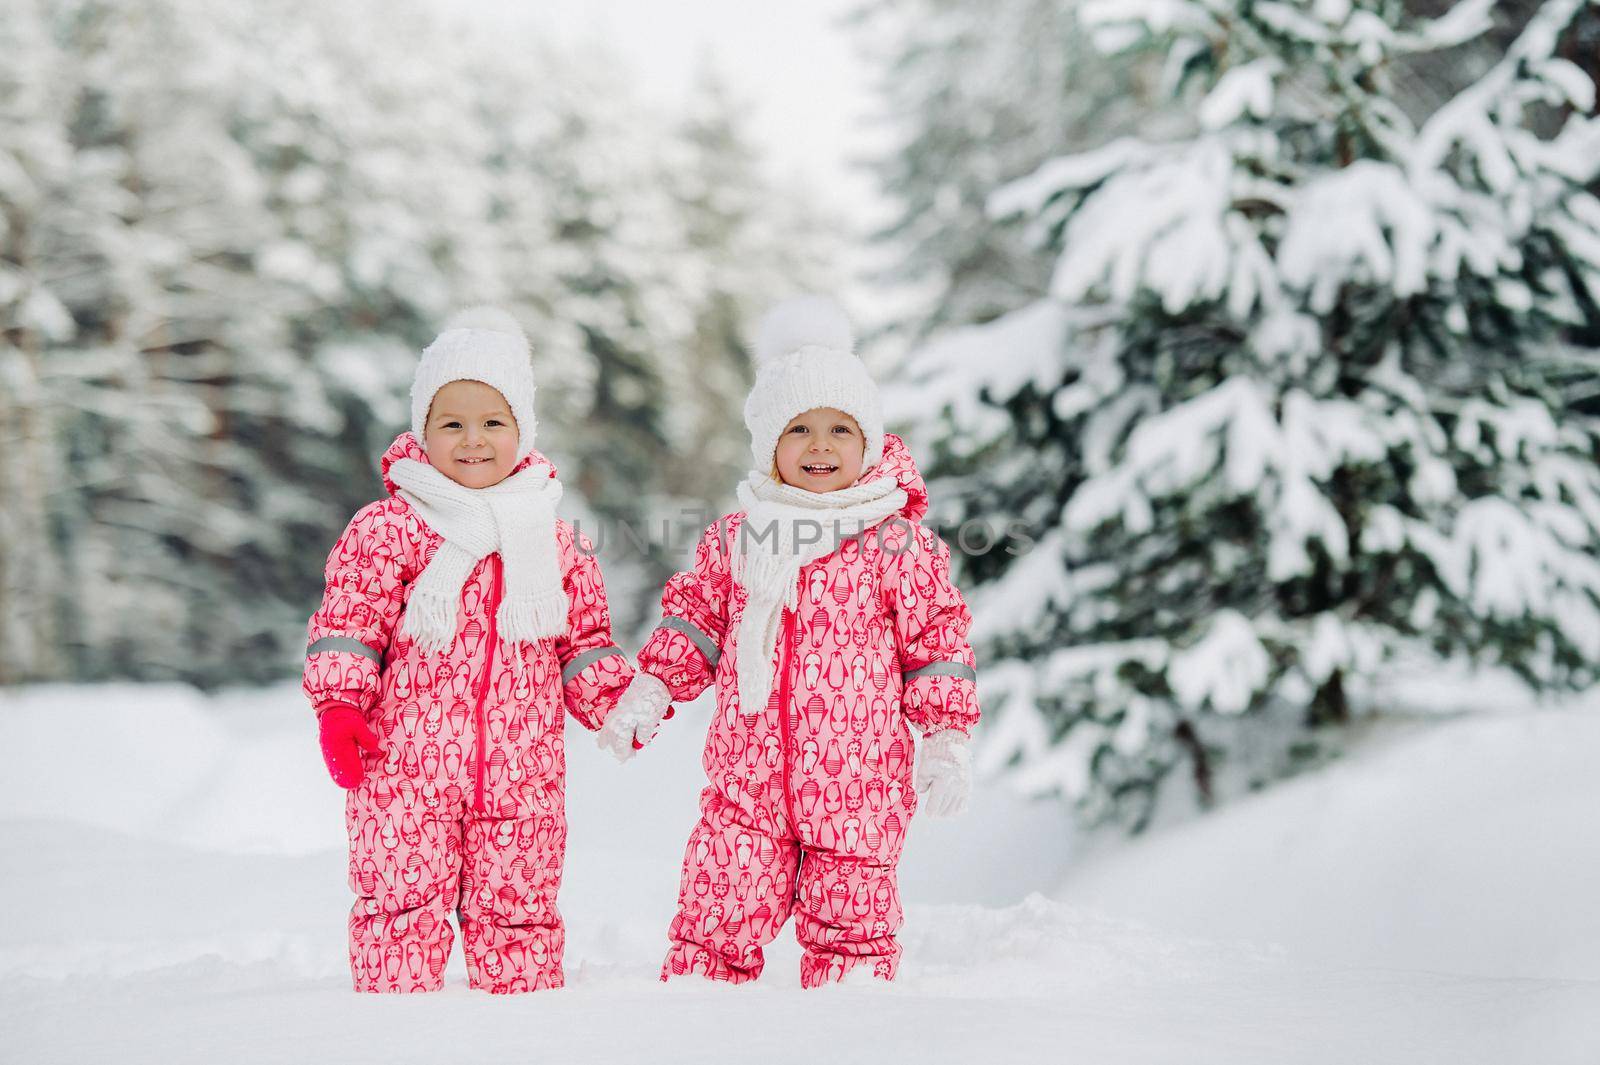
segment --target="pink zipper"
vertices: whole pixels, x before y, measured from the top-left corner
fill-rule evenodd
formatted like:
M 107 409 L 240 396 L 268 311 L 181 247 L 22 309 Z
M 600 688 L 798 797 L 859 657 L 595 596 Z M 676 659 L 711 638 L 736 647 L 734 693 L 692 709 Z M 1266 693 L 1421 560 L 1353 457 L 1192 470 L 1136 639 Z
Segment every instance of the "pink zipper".
M 488 641 L 483 678 L 479 689 L 475 711 L 476 739 L 475 782 L 475 809 L 484 813 L 485 744 L 487 737 L 485 702 L 492 678 L 492 673 L 498 646 L 497 615 L 498 607 L 503 596 L 503 574 L 499 555 L 490 555 L 490 563 L 494 571 L 493 591 L 487 606 L 488 616 Z
M 796 836 L 796 826 L 790 792 L 790 781 L 792 774 L 792 739 L 789 722 L 790 678 L 790 667 L 793 650 L 793 613 L 786 606 L 783 610 L 782 651 L 780 658 L 780 672 L 778 705 L 780 733 L 783 753 L 783 770 L 782 791 L 786 818 L 791 836 Z

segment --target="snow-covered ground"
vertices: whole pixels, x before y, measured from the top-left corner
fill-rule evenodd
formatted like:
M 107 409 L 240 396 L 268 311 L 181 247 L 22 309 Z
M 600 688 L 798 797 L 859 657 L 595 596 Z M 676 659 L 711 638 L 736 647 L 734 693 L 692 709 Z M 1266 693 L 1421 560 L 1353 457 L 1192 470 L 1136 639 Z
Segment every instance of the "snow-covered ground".
M 639 760 L 619 768 L 571 728 L 571 851 L 561 900 L 569 929 L 566 990 L 505 999 L 466 990 L 458 953 L 442 995 L 372 998 L 349 993 L 342 932 L 346 908 L 340 792 L 322 775 L 308 711 L 292 686 L 207 700 L 185 688 L 148 686 L 0 691 L 0 744 L 8 766 L 1 794 L 0 1061 L 740 1061 L 1042 1061 L 1083 1063 L 1460 1063 L 1560 1065 L 1600 1061 L 1600 709 L 1506 713 L 1379 728 L 1338 765 L 1134 842 L 1077 839 L 1063 810 L 985 788 L 963 821 L 915 823 L 903 877 L 908 908 L 903 975 L 896 985 L 800 992 L 797 949 L 786 930 L 760 983 L 746 988 L 655 982 L 684 837 L 693 820 L 706 704 L 689 707 Z

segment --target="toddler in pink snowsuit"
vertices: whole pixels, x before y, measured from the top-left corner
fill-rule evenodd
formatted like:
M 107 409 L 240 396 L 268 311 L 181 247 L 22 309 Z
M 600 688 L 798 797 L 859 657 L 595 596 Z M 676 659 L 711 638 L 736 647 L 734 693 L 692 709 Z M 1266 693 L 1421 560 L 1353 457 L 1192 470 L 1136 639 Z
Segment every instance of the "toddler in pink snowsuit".
M 554 512 L 562 490 L 553 468 L 534 448 L 534 382 L 526 337 L 509 315 L 487 308 L 459 314 L 424 352 L 412 387 L 412 431 L 399 436 L 380 463 L 389 496 L 355 515 L 327 560 L 325 599 L 311 620 L 303 687 L 317 710 L 324 754 L 335 781 L 348 789 L 349 881 L 357 896 L 349 921 L 349 949 L 357 991 L 439 990 L 454 936 L 448 917 L 457 910 L 470 985 L 500 993 L 562 986 L 564 931 L 556 903 L 565 845 L 563 720 L 567 711 L 588 728 L 599 728 L 634 672 L 611 638 L 609 611 L 599 568 L 588 545 Z
M 621 758 L 652 734 L 672 701 L 692 699 L 714 682 L 718 701 L 702 759 L 710 781 L 687 850 L 662 979 L 692 972 L 737 984 L 759 976 L 764 951 L 794 910 L 802 953 L 801 985 L 816 988 L 859 968 L 887 980 L 895 977 L 900 951 L 895 935 L 903 920 L 895 871 L 921 790 L 930 812 L 949 815 L 963 808 L 970 785 L 969 731 L 979 717 L 968 610 L 950 578 L 948 547 L 916 522 L 927 512 L 927 490 L 903 441 L 884 432 L 875 385 L 854 353 L 848 322 L 831 302 L 808 297 L 776 308 L 758 331 L 758 378 L 744 410 L 757 466 L 738 490 L 743 509 L 712 524 L 699 541 L 692 570 L 671 577 L 663 597 L 663 620 L 638 657 L 639 672 L 601 736 Z M 924 734 L 914 771 L 910 725 Z

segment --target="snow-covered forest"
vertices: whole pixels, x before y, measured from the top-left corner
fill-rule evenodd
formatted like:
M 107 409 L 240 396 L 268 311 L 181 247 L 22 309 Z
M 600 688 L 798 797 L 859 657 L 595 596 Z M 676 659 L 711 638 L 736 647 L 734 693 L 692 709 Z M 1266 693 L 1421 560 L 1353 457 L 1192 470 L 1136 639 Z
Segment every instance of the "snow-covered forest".
M 0 287 L 5 447 L 0 683 L 66 679 L 176 679 L 208 686 L 283 678 L 299 668 L 305 618 L 320 593 L 322 558 L 349 515 L 379 492 L 375 459 L 402 424 L 415 355 L 455 307 L 496 302 L 517 312 L 534 341 L 544 446 L 588 512 L 630 521 L 715 499 L 736 474 L 744 436 L 723 413 L 742 399 L 747 373 L 738 321 L 793 289 L 830 286 L 835 236 L 803 198 L 767 176 L 741 127 L 740 108 L 711 70 L 681 113 L 650 106 L 591 67 L 590 57 L 544 51 L 537 36 L 508 37 L 491 26 L 452 23 L 423 0 L 328 5 L 292 0 L 229 6 L 186 0 L 20 0 L 0 13 L 5 65 L 0 102 Z M 674 559 L 619 559 L 617 581 L 642 594 Z
M 1560 0 L 857 0 L 818 14 L 870 73 L 873 152 L 839 149 L 879 190 L 872 218 L 848 217 L 771 154 L 745 84 L 707 57 L 681 99 L 629 82 L 605 43 L 558 45 L 527 17 L 476 17 L 436 0 L 6 0 L 0 15 L 0 737 L 16 770 L 0 810 L 0 899 L 17 915 L 0 938 L 0 1023 L 23 1060 L 396 1060 L 459 1053 L 702 1062 L 719 1027 L 760 1061 L 812 1060 L 795 1017 L 830 1027 L 838 1060 L 1574 1063 L 1600 1060 L 1596 740 L 1600 669 L 1600 2 Z M 406 394 L 419 352 L 456 308 L 494 302 L 525 324 L 538 377 L 539 445 L 561 471 L 564 515 L 594 528 L 657 530 L 599 544 L 619 642 L 633 652 L 656 621 L 662 580 L 686 560 L 666 528 L 735 508 L 754 317 L 776 299 L 832 291 L 854 312 L 891 420 L 915 452 L 974 619 L 981 705 L 973 807 L 961 822 L 916 821 L 906 855 L 906 965 L 895 985 L 800 996 L 788 931 L 760 988 L 655 987 L 712 698 L 688 704 L 638 762 L 618 770 L 571 724 L 568 987 L 509 1007 L 468 993 L 455 957 L 446 992 L 424 1007 L 357 1004 L 347 990 L 342 795 L 326 778 L 298 678 L 328 550 L 353 512 L 382 493 L 376 459 L 410 417 Z

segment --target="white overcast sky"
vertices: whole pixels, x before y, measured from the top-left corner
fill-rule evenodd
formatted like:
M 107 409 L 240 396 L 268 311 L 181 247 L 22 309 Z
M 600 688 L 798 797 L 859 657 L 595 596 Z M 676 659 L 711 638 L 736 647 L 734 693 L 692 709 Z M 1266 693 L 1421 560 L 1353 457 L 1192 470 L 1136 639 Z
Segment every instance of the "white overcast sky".
M 509 19 L 538 33 L 557 46 L 582 51 L 597 42 L 623 67 L 623 79 L 643 100 L 660 102 L 667 113 L 680 113 L 700 70 L 708 61 L 746 112 L 746 128 L 779 178 L 778 187 L 799 187 L 844 230 L 837 297 L 844 303 L 862 336 L 915 306 L 916 292 L 869 279 L 892 261 L 893 252 L 866 239 L 891 218 L 892 206 L 879 192 L 873 174 L 858 162 L 889 151 L 888 137 L 878 116 L 877 74 L 861 29 L 842 24 L 859 0 L 805 0 L 777 5 L 745 0 L 472 0 L 438 0 L 454 18 Z M 880 368 L 896 358 L 895 346 L 879 341 L 862 353 Z
M 805 177 L 804 185 L 818 194 L 824 206 L 842 212 L 863 230 L 885 209 L 870 174 L 850 163 L 875 149 L 868 123 L 876 103 L 872 69 L 861 52 L 858 35 L 838 22 L 858 0 L 804 0 L 796 3 L 770 4 L 741 0 L 495 0 L 475 7 L 513 12 L 558 43 L 602 42 L 623 61 L 636 88 L 648 99 L 684 99 L 699 67 L 708 58 L 738 100 L 749 106 L 749 131 L 766 151 L 772 165 Z

